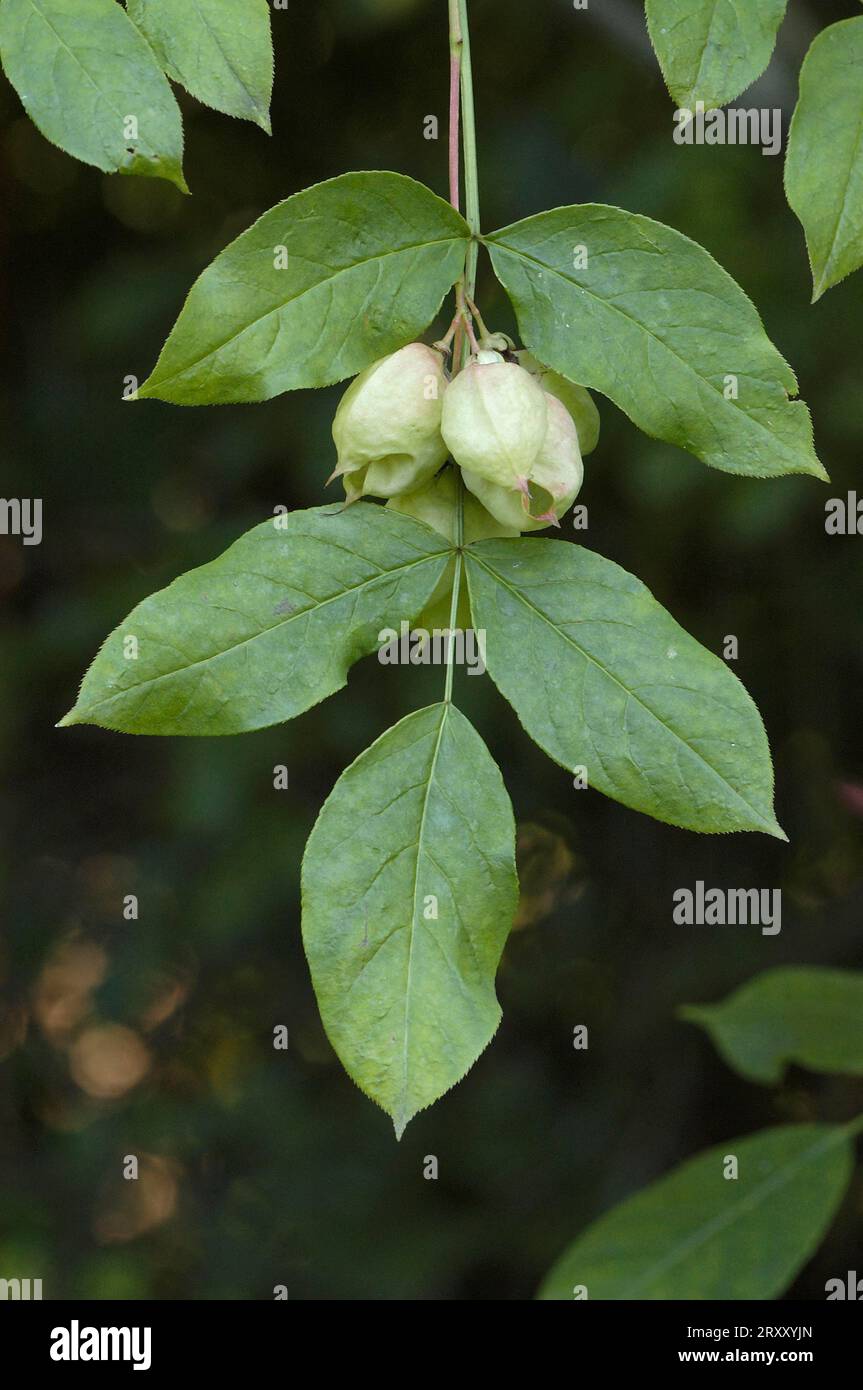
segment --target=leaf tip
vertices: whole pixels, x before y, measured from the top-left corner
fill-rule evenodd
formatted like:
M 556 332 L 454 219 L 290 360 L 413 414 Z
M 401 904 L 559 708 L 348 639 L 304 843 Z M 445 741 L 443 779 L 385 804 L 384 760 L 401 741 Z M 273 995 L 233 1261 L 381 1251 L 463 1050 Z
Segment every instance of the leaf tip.
M 73 726 L 81 722 L 76 716 L 77 705 L 71 710 L 59 721 L 55 724 L 54 728 L 64 728 Z
M 172 184 L 184 195 L 191 196 L 191 191 L 187 183 L 181 167 L 177 166 L 173 172 L 168 176 Z

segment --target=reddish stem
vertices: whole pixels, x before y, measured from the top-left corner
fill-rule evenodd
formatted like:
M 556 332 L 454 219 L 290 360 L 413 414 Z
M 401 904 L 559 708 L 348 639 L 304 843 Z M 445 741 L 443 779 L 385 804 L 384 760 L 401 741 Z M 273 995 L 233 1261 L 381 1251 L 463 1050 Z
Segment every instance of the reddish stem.
M 460 53 L 452 54 L 450 66 L 449 138 L 449 181 L 451 205 L 458 211 L 460 210 L 459 145 L 460 110 L 460 82 L 461 64 Z

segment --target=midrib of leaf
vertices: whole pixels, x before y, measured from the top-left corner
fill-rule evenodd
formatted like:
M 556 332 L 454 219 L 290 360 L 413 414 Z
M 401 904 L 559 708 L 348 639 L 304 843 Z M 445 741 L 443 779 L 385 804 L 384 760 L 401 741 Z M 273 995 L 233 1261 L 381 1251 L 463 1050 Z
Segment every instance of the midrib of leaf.
M 511 254 L 531 263 L 546 272 L 550 272 L 585 293 L 598 304 L 617 313 L 627 321 L 639 328 L 667 352 L 697 381 L 715 393 L 722 406 L 730 408 L 734 413 L 766 436 L 774 449 L 779 445 L 785 455 L 799 464 L 799 458 L 761 422 L 733 402 L 726 399 L 723 393 L 698 372 L 675 349 L 648 326 L 622 308 L 592 291 L 587 287 L 555 267 L 501 241 L 492 236 L 483 240 L 492 242 Z M 786 402 L 791 399 L 786 391 Z
M 648 714 L 664 730 L 692 753 L 736 800 L 755 816 L 759 823 L 770 828 L 771 833 L 776 833 L 772 824 L 734 788 L 726 781 L 721 772 L 710 763 L 699 750 L 695 748 L 675 730 L 670 727 L 638 694 L 626 685 L 598 660 L 586 651 L 568 634 L 563 632 L 548 615 L 530 601 L 528 597 L 476 554 L 469 552 L 470 556 L 486 570 L 498 582 L 550 627 L 552 631 L 574 648 L 581 657 L 600 671 Z
M 249 331 L 292 304 L 300 303 L 305 296 L 313 293 L 325 286 L 333 286 L 340 276 L 349 275 L 360 267 L 383 261 L 388 257 L 439 245 L 445 245 L 462 240 L 467 242 L 467 238 L 454 236 L 438 238 L 387 250 L 354 262 L 347 266 L 339 268 L 334 274 L 320 280 L 296 294 L 285 299 L 243 325 L 239 331 L 230 334 L 223 340 L 166 377 L 158 373 L 158 362 L 150 380 L 160 386 L 179 380 L 195 368 L 213 357 L 228 345 L 238 341 Z M 147 396 L 146 382 L 139 392 L 139 396 Z
M 131 685 L 125 689 L 87 706 L 88 712 L 97 710 L 133 693 L 137 694 L 146 688 L 181 673 L 185 673 L 234 653 L 260 638 L 270 635 L 291 622 L 317 614 L 329 604 L 359 593 L 386 578 L 404 573 L 418 566 L 439 559 L 449 551 L 442 550 L 391 569 L 383 569 L 378 574 L 338 592 L 298 612 L 286 615 L 282 620 L 222 650 Z
M 401 1137 L 407 1123 L 406 1112 L 408 1100 L 408 1060 L 411 992 L 413 959 L 413 949 L 416 931 L 416 919 L 419 888 L 419 866 L 423 851 L 423 839 L 430 795 L 449 707 L 445 703 L 441 711 L 438 732 L 431 758 L 420 820 L 415 863 L 407 970 L 405 987 L 404 1034 L 402 1056 L 402 1084 L 399 1113 L 393 1117 L 397 1139 Z
M 226 51 L 216 30 L 212 27 L 202 11 L 198 0 L 193 0 L 193 4 L 203 26 L 210 34 L 227 67 L 245 93 L 251 108 L 259 114 L 266 116 L 266 112 L 262 109 L 242 76 L 235 67 L 230 54 Z
M 634 1297 L 654 1280 L 680 1263 L 694 1250 L 705 1244 L 710 1238 L 738 1222 L 744 1216 L 768 1197 L 785 1186 L 816 1157 L 841 1143 L 849 1142 L 849 1129 L 841 1127 L 818 1141 L 809 1149 L 778 1172 L 774 1172 L 745 1196 L 734 1200 L 726 1211 L 699 1227 L 663 1257 L 658 1260 L 638 1279 L 626 1286 L 625 1297 Z

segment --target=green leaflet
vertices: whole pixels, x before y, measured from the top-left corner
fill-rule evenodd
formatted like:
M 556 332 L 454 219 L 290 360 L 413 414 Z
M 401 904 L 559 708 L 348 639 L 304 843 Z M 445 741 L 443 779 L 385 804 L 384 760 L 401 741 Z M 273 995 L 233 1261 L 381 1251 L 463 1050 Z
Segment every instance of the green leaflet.
M 658 222 L 608 206 L 582 205 L 549 211 L 513 224 L 486 239 L 496 274 L 511 296 L 525 343 L 540 360 L 564 376 L 607 395 L 647 434 L 681 446 L 719 470 L 755 476 L 804 473 L 827 478 L 814 452 L 811 422 L 806 404 L 788 400 L 798 390 L 794 374 L 765 333 L 756 309 L 734 280 L 696 243 Z M 587 253 L 587 268 L 576 268 L 583 258 L 582 247 Z
M 182 125 L 180 111 L 170 87 L 147 43 L 115 0 L 2 0 L 0 7 L 0 48 L 4 69 L 33 122 L 46 138 L 77 158 L 104 171 L 166 178 L 187 193 L 182 171 Z M 137 121 L 137 134 L 131 133 L 130 118 Z
M 863 16 L 830 25 L 815 38 L 801 68 L 799 99 L 790 127 L 785 172 L 787 200 L 804 227 L 813 278 L 813 302 L 863 264 Z
M 501 1017 L 493 982 L 517 902 L 513 812 L 498 770 L 479 735 L 452 704 L 442 703 L 413 713 L 385 733 L 346 770 L 327 799 L 309 839 L 303 862 L 303 938 L 322 1018 L 330 1040 L 353 1081 L 392 1116 L 398 1138 L 414 1115 L 435 1101 L 465 1075 L 493 1036 Z
M 693 1158 L 598 1219 L 556 1263 L 539 1291 L 540 1299 L 572 1299 L 575 1287 L 586 1286 L 589 1298 L 615 1300 L 764 1300 L 778 1297 L 813 1254 L 833 1218 L 849 1182 L 853 1164 L 852 1136 L 858 1126 L 799 1125 L 780 1127 L 724 1143 Z M 738 1158 L 738 1179 L 724 1177 L 726 1155 Z
M 758 830 L 785 839 L 772 810 L 773 775 L 767 739 L 757 709 L 742 685 L 721 660 L 690 637 L 657 602 L 642 583 L 615 564 L 577 545 L 547 539 L 482 541 L 465 551 L 472 613 L 476 627 L 485 629 L 488 673 L 515 710 L 529 735 L 556 761 L 569 769 L 586 766 L 590 784 L 626 805 L 672 824 L 703 832 Z
M 265 214 L 216 258 L 195 283 L 153 372 L 138 394 L 181 404 L 259 401 L 291 389 L 329 385 L 357 373 L 380 357 L 403 346 L 427 327 L 463 267 L 470 232 L 461 216 L 425 186 L 397 173 L 348 173 L 295 194 Z
M 350 665 L 377 648 L 379 630 L 413 618 L 426 604 L 447 564 L 452 547 L 440 533 L 397 513 L 361 501 L 348 508 L 337 504 L 276 517 L 250 530 L 218 559 L 184 575 L 137 606 L 105 642 L 84 679 L 76 706 L 60 724 L 91 723 L 132 734 L 209 735 L 245 732 L 295 717 L 344 686 Z
M 126 0 L 129 16 L 146 37 L 169 76 L 181 84 L 200 101 L 228 115 L 251 120 L 270 133 L 269 107 L 273 80 L 273 57 L 268 0 Z
M 778 29 L 785 15 L 787 0 L 677 0 L 645 0 L 648 31 L 668 88 L 678 107 L 693 109 L 699 99 L 707 109 L 723 106 L 734 99 L 754 82 L 767 67 L 774 49 Z
M 779 1082 L 787 1065 L 793 1063 L 817 1072 L 863 1075 L 863 973 L 813 967 L 794 966 L 774 969 L 756 977 L 719 1004 L 688 1006 L 680 1011 L 680 1017 L 704 1027 L 723 1059 L 745 1078 L 767 1084 Z

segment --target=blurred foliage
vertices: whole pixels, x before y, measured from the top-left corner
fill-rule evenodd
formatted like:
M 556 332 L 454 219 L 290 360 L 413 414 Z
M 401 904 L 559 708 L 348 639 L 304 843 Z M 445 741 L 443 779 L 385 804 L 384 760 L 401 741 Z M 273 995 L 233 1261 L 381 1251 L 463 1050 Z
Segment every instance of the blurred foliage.
M 390 1123 L 350 1084 L 323 1036 L 299 939 L 298 871 L 304 840 L 337 774 L 395 718 L 438 697 L 442 673 L 361 663 L 340 695 L 292 725 L 226 740 L 140 740 L 89 729 L 54 730 L 100 640 L 135 602 L 183 570 L 209 559 L 277 505 L 318 505 L 334 458 L 329 426 L 340 389 L 286 396 L 264 405 L 193 409 L 121 401 L 125 375 L 145 376 L 193 278 L 228 240 L 281 197 L 347 169 L 396 168 L 445 191 L 446 39 L 442 4 L 426 0 L 321 0 L 274 14 L 277 69 L 272 139 L 183 100 L 194 197 L 144 181 L 103 177 L 58 153 L 33 130 L 6 84 L 0 90 L 3 495 L 43 497 L 45 537 L 39 548 L 0 536 L 3 937 L 0 943 L 0 1276 L 43 1277 L 46 1297 L 270 1298 L 275 1283 L 301 1298 L 529 1298 L 560 1249 L 596 1214 L 699 1148 L 776 1121 L 843 1118 L 863 1108 L 862 1084 L 793 1072 L 777 1090 L 736 1079 L 700 1034 L 674 1017 L 679 1004 L 716 1000 L 762 969 L 795 962 L 851 967 L 863 964 L 863 738 L 860 715 L 863 538 L 824 535 L 824 501 L 858 487 L 863 279 L 853 279 L 811 310 L 803 239 L 782 194 L 781 163 L 746 147 L 681 148 L 637 0 L 596 0 L 582 13 L 565 0 L 472 0 L 484 224 L 490 228 L 548 206 L 595 199 L 660 218 L 703 243 L 747 290 L 800 378 L 832 481 L 735 479 L 643 437 L 605 401 L 601 445 L 587 463 L 588 544 L 638 574 L 691 633 L 717 652 L 726 633 L 739 637 L 738 672 L 760 705 L 775 753 L 779 816 L 791 847 L 760 836 L 701 837 L 652 822 L 573 784 L 529 742 L 489 682 L 457 678 L 462 702 L 503 768 L 519 822 L 526 894 L 497 981 L 505 1019 L 493 1044 L 463 1082 L 394 1143 Z M 783 933 L 763 938 L 755 927 L 685 928 L 672 924 L 672 892 L 701 878 L 710 885 L 782 887 Z M 848 6 L 825 0 L 793 7 L 768 76 L 739 104 L 791 104 L 808 36 Z M 816 1299 L 859 1258 L 863 1197 L 859 1184 L 792 1296 Z M 478 297 L 493 328 L 510 329 L 511 315 L 483 262 Z M 140 1156 L 139 1182 L 122 1181 L 125 1154 Z M 272 789 L 276 763 L 290 767 L 289 791 Z M 573 1027 L 589 1026 L 590 1050 L 573 1050 Z M 440 1180 L 423 1180 L 424 1155 L 438 1155 Z M 422 138 L 428 113 L 440 116 L 441 140 Z M 290 1050 L 272 1049 L 275 1025 L 289 1026 Z M 139 920 L 123 919 L 126 895 L 139 897 Z

